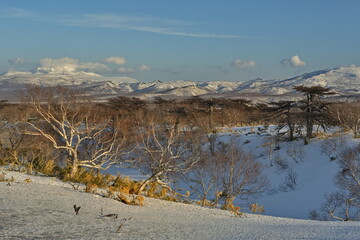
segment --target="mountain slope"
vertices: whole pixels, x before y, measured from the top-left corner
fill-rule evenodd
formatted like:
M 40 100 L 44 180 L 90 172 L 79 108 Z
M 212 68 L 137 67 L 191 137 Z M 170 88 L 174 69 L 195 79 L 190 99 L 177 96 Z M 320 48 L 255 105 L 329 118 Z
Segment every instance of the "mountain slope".
M 17 92 L 25 88 L 29 85 L 50 86 L 70 86 L 85 92 L 91 95 L 96 99 L 103 99 L 119 95 L 140 97 L 144 99 L 158 96 L 166 98 L 178 98 L 194 96 L 215 97 L 241 97 L 253 99 L 259 98 L 268 99 L 275 97 L 290 97 L 297 94 L 292 87 L 300 85 L 309 86 L 317 85 L 330 88 L 337 93 L 338 96 L 355 96 L 360 95 L 360 67 L 352 66 L 317 71 L 286 79 L 276 80 L 269 80 L 257 79 L 245 82 L 233 82 L 219 81 L 207 82 L 185 81 L 163 82 L 157 81 L 146 83 L 140 82 L 135 79 L 127 77 L 105 77 L 94 73 L 82 72 L 68 72 L 38 71 L 34 73 L 28 72 L 10 72 L 0 76 L 0 93 L 3 99 L 14 100 Z

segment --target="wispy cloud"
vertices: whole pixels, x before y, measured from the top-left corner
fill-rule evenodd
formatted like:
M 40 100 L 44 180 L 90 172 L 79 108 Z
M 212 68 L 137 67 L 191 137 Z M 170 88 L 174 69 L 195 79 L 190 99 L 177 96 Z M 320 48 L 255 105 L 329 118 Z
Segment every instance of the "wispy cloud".
M 64 26 L 108 28 L 120 30 L 125 30 L 145 32 L 168 35 L 202 38 L 247 38 L 249 37 L 230 34 L 202 32 L 200 29 L 195 31 L 189 30 L 189 25 L 192 28 L 199 27 L 200 24 L 191 22 L 147 16 L 126 15 L 120 14 L 85 14 L 78 16 L 43 16 L 24 9 L 16 8 L 8 8 L 0 11 L 0 17 L 17 18 L 27 18 L 32 17 L 37 21 L 55 22 L 56 23 Z
M 59 20 L 59 23 L 65 25 L 69 26 L 84 27 L 92 27 L 109 28 L 121 30 L 128 30 L 146 32 L 156 33 L 160 34 L 182 36 L 188 37 L 209 38 L 245 38 L 244 36 L 240 36 L 228 34 L 209 33 L 193 32 L 188 31 L 181 29 L 190 25 L 197 25 L 193 23 L 183 22 L 176 20 L 156 18 L 154 17 L 133 16 L 113 14 L 87 14 L 81 16 L 77 18 L 64 18 Z
M 30 11 L 24 9 L 18 8 L 6 8 L 1 10 L 0 11 L 0 17 L 14 18 L 18 18 L 33 17 L 36 15 Z
M 141 71 L 151 71 L 151 67 L 147 65 L 141 65 L 137 68 Z
M 130 74 L 131 73 L 135 73 L 135 70 L 133 68 L 129 68 L 121 67 L 116 71 L 120 73 Z

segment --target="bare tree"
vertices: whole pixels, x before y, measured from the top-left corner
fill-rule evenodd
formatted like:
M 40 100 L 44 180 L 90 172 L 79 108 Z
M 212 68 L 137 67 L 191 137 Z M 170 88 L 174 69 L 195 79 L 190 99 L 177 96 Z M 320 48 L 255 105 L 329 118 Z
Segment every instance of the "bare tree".
M 339 159 L 338 160 L 339 165 L 341 170 L 337 174 L 335 178 L 335 182 L 339 189 L 340 190 L 325 196 L 326 200 L 321 209 L 327 216 L 325 220 L 333 219 L 342 221 L 359 220 L 360 218 L 360 144 L 358 146 L 344 150 Z
M 346 149 L 341 155 L 338 161 L 341 171 L 338 172 L 336 176 L 336 184 L 342 189 L 346 190 L 356 199 L 360 200 L 360 144 L 355 147 Z
M 234 138 L 228 143 L 221 143 L 216 150 L 215 154 L 217 166 L 217 177 L 220 182 L 222 190 L 222 194 L 225 198 L 224 208 L 227 208 L 233 202 L 236 197 L 240 197 L 242 199 L 246 199 L 250 196 L 260 193 L 265 190 L 268 184 L 267 178 L 262 173 L 262 165 L 256 161 L 256 157 L 251 153 L 247 153 L 238 146 L 238 142 Z
M 141 193 L 150 182 L 155 182 L 168 189 L 172 190 L 169 184 L 171 181 L 171 177 L 177 174 L 183 174 L 190 170 L 199 160 L 202 136 L 195 130 L 187 129 L 176 124 L 172 123 L 160 123 L 158 124 L 152 123 L 140 129 L 138 135 L 137 166 L 141 171 L 149 176 L 140 187 L 138 192 Z
M 50 142 L 55 149 L 63 150 L 66 155 L 67 160 L 71 170 L 71 178 L 77 173 L 79 166 L 97 169 L 106 169 L 115 164 L 119 163 L 121 154 L 124 153 L 122 147 L 124 146 L 126 138 L 115 125 L 116 121 L 106 112 L 101 109 L 94 110 L 92 105 L 84 100 L 78 92 L 65 88 L 48 88 L 35 87 L 29 88 L 24 97 L 28 106 L 34 110 L 35 115 L 27 121 L 27 126 L 22 132 L 26 134 L 36 136 L 41 136 Z
M 353 132 L 354 138 L 358 138 L 359 136 L 360 124 L 360 109 L 359 102 L 350 102 L 348 103 L 344 103 L 334 104 L 334 105 L 331 109 L 332 115 L 334 115 L 337 120 L 342 128 L 350 130 Z
M 218 192 L 219 184 L 217 177 L 218 176 L 217 171 L 218 171 L 216 161 L 214 155 L 207 151 L 203 151 L 201 155 L 200 161 L 186 174 L 185 173 L 184 179 L 185 183 L 189 185 L 190 189 L 194 192 L 200 197 L 202 206 L 206 205 L 207 200 L 209 195 L 213 192 Z

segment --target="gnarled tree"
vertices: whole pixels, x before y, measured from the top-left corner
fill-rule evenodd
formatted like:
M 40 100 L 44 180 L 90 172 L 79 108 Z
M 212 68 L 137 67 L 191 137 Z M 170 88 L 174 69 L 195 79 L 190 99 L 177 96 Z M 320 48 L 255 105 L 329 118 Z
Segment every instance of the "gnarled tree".
M 121 155 L 124 154 L 123 147 L 127 136 L 116 126 L 117 122 L 107 111 L 101 108 L 97 109 L 79 93 L 73 90 L 61 87 L 51 88 L 32 87 L 28 89 L 24 96 L 25 103 L 34 110 L 33 116 L 28 119 L 26 128 L 23 129 L 23 133 L 28 135 L 41 136 L 51 143 L 54 148 L 62 151 L 67 159 L 67 163 L 71 170 L 70 176 L 73 177 L 77 172 L 79 167 L 86 167 L 100 170 L 109 168 L 112 165 L 121 163 Z

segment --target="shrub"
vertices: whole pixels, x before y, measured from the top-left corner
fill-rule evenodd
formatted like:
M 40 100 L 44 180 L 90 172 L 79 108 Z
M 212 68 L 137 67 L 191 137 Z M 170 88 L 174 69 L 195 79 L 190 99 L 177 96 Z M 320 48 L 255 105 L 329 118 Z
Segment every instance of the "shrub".
M 286 175 L 284 183 L 280 186 L 280 190 L 285 192 L 295 190 L 296 188 L 297 182 L 297 178 L 298 176 L 296 172 L 291 169 L 289 169 L 288 172 L 288 174 Z
M 304 153 L 303 145 L 295 142 L 294 142 L 287 144 L 286 150 L 286 154 L 297 163 L 301 162 L 303 161 Z
M 92 183 L 87 183 L 86 185 L 85 192 L 95 194 L 98 188 L 98 186 L 96 184 Z
M 28 183 L 28 184 L 32 182 L 33 181 L 29 178 L 27 178 L 23 181 L 26 183 Z
M 0 182 L 14 182 L 15 181 L 14 177 L 8 178 L 6 178 L 6 173 L 4 172 L 0 172 Z
M 332 138 L 325 139 L 321 144 L 321 149 L 322 153 L 326 154 L 331 160 L 334 160 L 339 158 L 341 153 L 345 148 L 347 146 L 346 142 L 347 143 L 345 138 L 344 135 L 339 135 Z
M 265 211 L 263 206 L 258 204 L 259 203 L 254 203 L 250 205 L 250 210 L 254 213 L 262 214 L 264 211 L 265 213 Z
M 286 159 L 282 157 L 278 154 L 275 154 L 273 158 L 273 160 L 274 164 L 279 168 L 277 169 L 284 170 L 289 168 L 289 165 Z
M 93 170 L 87 171 L 87 170 L 83 168 L 79 168 L 78 172 L 72 177 L 71 178 L 70 172 L 69 170 L 65 170 L 61 177 L 63 181 L 68 182 L 81 183 L 86 185 L 87 184 L 92 184 L 96 185 L 100 188 L 108 187 L 114 179 L 112 175 L 107 174 L 103 174 L 97 173 Z
M 119 193 L 116 199 L 119 201 L 124 203 L 128 205 L 136 205 L 143 206 L 144 204 L 145 199 L 144 196 L 140 195 L 136 195 L 132 194 L 132 195 L 127 194 Z

